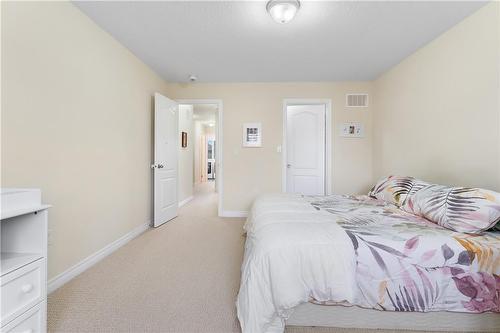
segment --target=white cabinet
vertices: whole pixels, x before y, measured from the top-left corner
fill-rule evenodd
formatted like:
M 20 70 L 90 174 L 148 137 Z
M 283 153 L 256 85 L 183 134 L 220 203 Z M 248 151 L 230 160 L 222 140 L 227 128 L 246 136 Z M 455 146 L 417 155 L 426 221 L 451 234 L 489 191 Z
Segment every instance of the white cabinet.
M 1 332 L 46 332 L 47 266 L 47 254 L 48 206 L 41 203 L 41 192 L 37 189 L 1 189 L 1 246 L 0 261 L 1 287 L 1 303 L 0 312 Z

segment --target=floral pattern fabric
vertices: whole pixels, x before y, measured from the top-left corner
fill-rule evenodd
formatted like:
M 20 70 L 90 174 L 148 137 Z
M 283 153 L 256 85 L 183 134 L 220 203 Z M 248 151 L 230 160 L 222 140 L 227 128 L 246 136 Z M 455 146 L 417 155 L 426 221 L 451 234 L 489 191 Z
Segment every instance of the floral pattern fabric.
M 305 198 L 315 209 L 331 213 L 350 239 L 355 250 L 356 262 L 356 305 L 382 310 L 399 311 L 450 311 L 479 313 L 488 311 L 500 312 L 500 232 L 486 232 L 481 235 L 459 233 L 442 227 L 423 218 L 403 211 L 394 205 L 365 196 L 334 196 L 323 197 L 310 196 Z
M 454 187 L 432 184 L 409 177 L 390 176 L 378 182 L 370 192 L 370 196 L 396 205 L 405 211 L 425 218 L 444 227 L 458 232 L 469 233 L 480 233 L 493 227 L 500 221 L 500 193 L 478 188 Z
M 407 196 L 412 189 L 412 185 L 416 180 L 412 177 L 393 176 L 389 176 L 378 181 L 368 194 L 369 196 L 395 205 L 399 207 L 403 204 Z

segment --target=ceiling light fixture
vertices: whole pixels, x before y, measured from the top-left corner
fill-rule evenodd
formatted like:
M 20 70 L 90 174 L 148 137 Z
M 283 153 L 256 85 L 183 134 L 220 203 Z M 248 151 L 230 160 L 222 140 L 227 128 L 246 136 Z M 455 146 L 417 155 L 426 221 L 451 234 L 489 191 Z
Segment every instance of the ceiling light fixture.
M 271 0 L 267 2 L 266 8 L 271 17 L 277 22 L 283 24 L 287 23 L 292 20 L 295 16 L 300 7 L 300 1 L 296 0 Z

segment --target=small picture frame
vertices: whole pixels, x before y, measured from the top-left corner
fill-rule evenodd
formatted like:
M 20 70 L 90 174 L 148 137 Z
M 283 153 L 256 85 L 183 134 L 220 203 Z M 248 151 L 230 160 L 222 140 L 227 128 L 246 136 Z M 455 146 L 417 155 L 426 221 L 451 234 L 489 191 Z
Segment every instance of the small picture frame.
M 187 132 L 181 132 L 181 147 L 183 148 L 187 148 Z
M 243 147 L 261 147 L 262 145 L 262 128 L 261 123 L 244 123 L 243 126 Z

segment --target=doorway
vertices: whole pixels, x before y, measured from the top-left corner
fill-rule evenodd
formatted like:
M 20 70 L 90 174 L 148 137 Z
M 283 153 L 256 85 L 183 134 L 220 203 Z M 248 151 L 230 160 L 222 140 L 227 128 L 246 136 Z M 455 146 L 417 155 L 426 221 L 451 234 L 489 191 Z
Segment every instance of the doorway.
M 214 196 L 214 200 L 205 200 L 215 204 L 219 216 L 221 216 L 222 210 L 222 174 L 223 170 L 222 161 L 222 100 L 204 100 L 190 99 L 188 100 L 178 100 L 181 110 L 184 108 L 190 110 L 190 134 L 187 135 L 189 139 L 191 150 L 187 153 L 191 162 L 186 169 L 179 167 L 179 175 L 180 179 L 190 177 L 192 192 L 195 199 L 197 195 L 202 195 L 206 198 Z
M 285 100 L 283 110 L 283 168 L 282 191 L 290 193 L 298 193 L 306 195 L 326 195 L 332 192 L 331 179 L 331 100 L 303 99 L 300 100 Z

